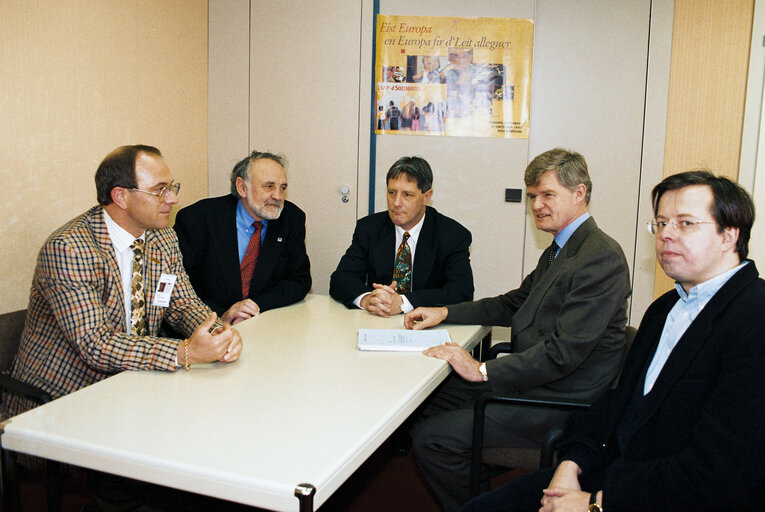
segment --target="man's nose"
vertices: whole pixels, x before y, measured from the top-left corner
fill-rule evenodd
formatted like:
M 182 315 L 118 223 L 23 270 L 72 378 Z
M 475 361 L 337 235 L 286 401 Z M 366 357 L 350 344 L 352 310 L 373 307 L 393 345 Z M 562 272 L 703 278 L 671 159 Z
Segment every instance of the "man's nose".
M 178 203 L 179 201 L 178 195 L 174 192 L 172 190 L 168 190 L 168 191 L 165 196 L 164 201 L 168 204 L 173 205 Z
M 676 238 L 679 233 L 679 228 L 677 222 L 673 221 L 669 221 L 661 231 L 660 230 L 659 236 L 662 240 L 667 239 L 671 239 Z

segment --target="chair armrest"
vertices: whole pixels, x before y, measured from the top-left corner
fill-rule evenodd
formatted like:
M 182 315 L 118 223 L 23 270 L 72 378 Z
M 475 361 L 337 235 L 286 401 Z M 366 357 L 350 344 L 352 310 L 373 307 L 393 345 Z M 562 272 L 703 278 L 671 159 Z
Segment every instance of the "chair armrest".
M 486 392 L 477 397 L 474 408 L 473 433 L 469 488 L 470 497 L 478 495 L 481 478 L 481 463 L 483 451 L 483 442 L 486 407 L 492 403 L 524 407 L 562 410 L 567 411 L 587 410 L 590 406 L 590 402 L 585 400 L 544 397 L 520 394 L 502 394 L 490 392 Z M 560 438 L 563 430 L 558 427 L 558 431 L 554 438 L 546 439 L 542 448 L 541 461 L 552 461 L 552 444 Z M 555 431 L 556 427 L 552 427 L 551 432 Z
M 495 359 L 499 354 L 508 353 L 512 353 L 512 346 L 511 342 L 499 342 L 492 346 L 489 351 L 488 359 Z
M 24 382 L 5 374 L 0 373 L 0 388 L 34 401 L 42 405 L 52 401 L 51 395 L 38 387 Z

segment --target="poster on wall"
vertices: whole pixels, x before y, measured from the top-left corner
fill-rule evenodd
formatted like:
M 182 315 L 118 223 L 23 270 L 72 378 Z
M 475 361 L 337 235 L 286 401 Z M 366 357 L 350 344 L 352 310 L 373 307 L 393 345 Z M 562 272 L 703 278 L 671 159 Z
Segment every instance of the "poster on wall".
M 517 138 L 528 138 L 534 20 L 509 18 L 463 18 L 378 15 L 375 69 L 376 97 L 373 115 L 375 134 L 432 135 Z

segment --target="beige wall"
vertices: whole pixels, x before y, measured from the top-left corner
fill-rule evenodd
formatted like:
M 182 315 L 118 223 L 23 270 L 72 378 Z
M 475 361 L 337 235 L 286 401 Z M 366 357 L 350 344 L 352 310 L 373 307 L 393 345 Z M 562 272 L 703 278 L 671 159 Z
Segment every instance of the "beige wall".
M 124 144 L 144 143 L 157 146 L 164 153 L 176 180 L 183 183 L 180 207 L 207 194 L 207 2 L 202 0 L 114 1 L 68 0 L 1 0 L 0 5 L 0 180 L 0 260 L 2 264 L 0 283 L 0 314 L 25 307 L 38 248 L 54 229 L 96 203 L 93 176 L 98 163 L 111 149 Z
M 530 157 L 559 144 L 585 153 L 597 186 L 592 210 L 599 223 L 624 246 L 631 268 L 635 261 L 640 178 L 658 181 L 641 163 L 662 161 L 663 137 L 642 138 L 647 117 L 664 129 L 669 60 L 672 7 L 671 0 L 628 2 L 592 0 L 575 5 L 565 0 L 488 1 L 472 7 L 457 0 L 439 2 L 386 0 L 379 5 L 383 14 L 519 17 L 536 18 L 532 106 L 532 134 L 528 140 L 385 136 L 377 137 L 376 210 L 384 209 L 384 172 L 399 155 L 421 154 L 435 167 L 434 206 L 466 225 L 474 234 L 471 254 L 478 297 L 497 294 L 518 285 L 549 241 L 528 224 L 525 203 L 504 203 L 504 187 L 523 188 L 522 173 Z M 244 9 L 228 0 L 210 1 L 211 70 L 222 57 L 228 69 L 210 75 L 210 190 L 225 181 L 232 162 L 222 165 L 226 152 L 248 140 L 252 147 L 284 151 L 290 160 L 290 198 L 304 208 L 308 216 L 308 243 L 315 293 L 326 293 L 329 275 L 349 243 L 355 218 L 367 215 L 371 53 L 371 0 L 358 3 L 342 0 L 326 1 L 317 12 L 309 0 L 288 4 L 252 3 L 250 30 L 249 80 L 246 84 L 241 72 L 249 60 L 240 48 L 220 53 L 229 40 L 248 38 L 248 28 L 241 22 Z M 653 256 L 649 250 L 648 265 L 640 265 L 647 305 L 653 292 Z M 341 63 L 342 77 L 326 77 L 326 62 Z M 655 64 L 647 64 L 649 35 L 662 43 L 650 53 Z M 341 205 L 339 187 L 349 185 L 351 202 Z M 249 104 L 243 99 L 236 104 L 221 99 L 243 98 L 246 85 L 250 89 Z M 229 119 L 213 134 L 212 119 Z M 246 108 L 252 113 L 248 124 L 237 113 Z M 297 68 L 302 76 L 317 77 L 308 81 L 294 80 Z M 277 20 L 289 19 L 287 31 Z
M 664 163 L 664 176 L 702 166 L 708 167 L 715 173 L 737 179 L 742 136 L 752 24 L 755 0 L 675 0 L 672 59 L 666 131 L 666 147 Z M 674 282 L 656 265 L 655 296 L 659 295 L 672 287 Z

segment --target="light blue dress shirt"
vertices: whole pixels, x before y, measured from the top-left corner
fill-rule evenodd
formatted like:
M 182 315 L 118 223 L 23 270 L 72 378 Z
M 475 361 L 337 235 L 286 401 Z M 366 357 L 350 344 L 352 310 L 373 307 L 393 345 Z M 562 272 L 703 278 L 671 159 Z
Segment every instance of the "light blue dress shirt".
M 237 239 L 239 255 L 239 263 L 243 259 L 251 237 L 254 232 L 254 228 L 252 225 L 256 220 L 249 214 L 244 206 L 242 199 L 240 198 L 237 204 L 236 211 L 236 217 Z M 261 247 L 264 240 L 268 224 L 268 220 L 261 220 L 263 226 L 261 230 Z
M 650 392 L 672 351 L 687 329 L 711 299 L 732 276 L 748 262 L 745 262 L 713 278 L 694 286 L 687 294 L 680 284 L 675 283 L 675 287 L 680 297 L 668 315 L 662 332 L 660 340 L 652 361 L 648 369 L 644 385 L 644 396 Z
M 586 221 L 590 216 L 588 212 L 585 213 L 573 221 L 553 237 L 558 247 L 556 254 L 556 258 L 560 251 L 580 225 Z

